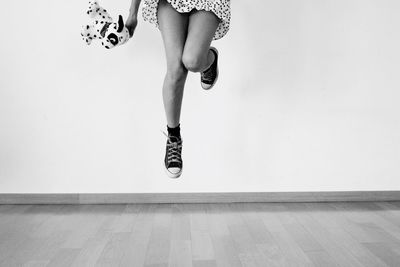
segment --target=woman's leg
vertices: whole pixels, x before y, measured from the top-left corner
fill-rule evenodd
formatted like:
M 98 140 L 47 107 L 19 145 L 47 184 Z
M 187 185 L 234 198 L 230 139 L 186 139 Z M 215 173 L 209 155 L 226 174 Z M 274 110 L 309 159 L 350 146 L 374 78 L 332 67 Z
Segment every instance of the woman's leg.
M 196 10 L 190 13 L 189 18 L 188 32 L 185 45 L 183 54 L 182 59 L 184 65 L 189 71 L 196 72 L 201 72 L 207 69 L 213 63 L 215 55 L 210 50 L 210 45 L 212 41 L 214 35 L 219 24 L 220 20 L 215 14 L 209 11 L 200 10 Z
M 164 43 L 167 65 L 167 70 L 164 81 L 163 88 L 163 100 L 168 126 L 173 128 L 179 125 L 183 93 L 186 79 L 188 71 L 182 63 L 182 56 L 188 28 L 189 14 L 177 12 L 169 3 L 164 0 L 160 0 L 158 6 L 158 11 L 157 15 L 159 26 Z

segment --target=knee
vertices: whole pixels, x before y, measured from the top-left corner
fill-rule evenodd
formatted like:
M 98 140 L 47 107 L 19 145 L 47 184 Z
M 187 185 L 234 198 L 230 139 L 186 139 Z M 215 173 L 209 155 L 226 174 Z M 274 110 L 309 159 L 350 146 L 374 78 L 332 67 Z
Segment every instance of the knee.
M 182 62 L 186 69 L 192 72 L 198 72 L 202 71 L 203 63 L 200 57 L 194 54 L 189 52 L 185 52 L 182 57 Z
M 185 80 L 187 73 L 187 71 L 184 66 L 181 62 L 177 62 L 177 63 L 167 67 L 167 78 L 168 78 L 170 82 L 177 84 L 182 82 Z

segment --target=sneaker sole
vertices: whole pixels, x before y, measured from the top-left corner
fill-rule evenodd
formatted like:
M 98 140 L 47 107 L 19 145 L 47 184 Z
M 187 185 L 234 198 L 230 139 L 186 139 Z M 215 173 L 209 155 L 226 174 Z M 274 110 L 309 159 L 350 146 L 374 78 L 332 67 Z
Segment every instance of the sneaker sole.
M 168 171 L 168 170 L 164 165 L 164 169 L 166 173 L 169 178 L 175 179 L 180 177 L 182 173 L 183 167 L 181 168 L 180 172 L 179 172 L 175 174 L 172 173 Z
M 208 88 L 205 88 L 204 89 L 203 84 L 201 81 L 201 87 L 205 90 L 209 90 L 213 88 L 213 87 L 216 83 L 218 79 L 219 75 L 219 66 L 217 65 L 216 75 L 216 79 L 215 79 L 213 84 Z M 211 49 L 215 52 L 216 52 L 218 58 L 219 58 L 219 54 L 218 51 L 215 47 L 210 47 L 210 49 Z

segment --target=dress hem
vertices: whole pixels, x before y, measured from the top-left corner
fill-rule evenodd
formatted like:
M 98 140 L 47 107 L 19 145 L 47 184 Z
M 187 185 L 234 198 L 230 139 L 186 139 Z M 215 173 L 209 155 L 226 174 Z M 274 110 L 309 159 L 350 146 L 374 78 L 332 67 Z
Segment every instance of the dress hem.
M 227 0 L 226 5 L 228 12 L 223 12 L 221 7 L 213 2 L 201 1 L 190 4 L 185 5 L 178 1 L 174 0 L 165 0 L 176 10 L 181 13 L 185 13 L 190 12 L 195 9 L 196 10 L 203 10 L 207 11 L 212 12 L 220 19 L 220 22 L 213 38 L 213 40 L 218 40 L 225 36 L 229 30 L 230 26 L 230 0 Z M 159 29 L 159 26 L 157 16 L 157 11 L 159 0 L 145 0 L 144 3 L 145 5 L 142 9 L 142 16 L 144 20 L 156 25 L 154 26 Z

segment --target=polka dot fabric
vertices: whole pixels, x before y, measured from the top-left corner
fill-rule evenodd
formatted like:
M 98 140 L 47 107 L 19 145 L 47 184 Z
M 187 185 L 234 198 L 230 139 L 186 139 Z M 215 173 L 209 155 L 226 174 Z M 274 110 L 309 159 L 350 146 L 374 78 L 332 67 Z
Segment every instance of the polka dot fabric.
M 204 10 L 213 12 L 221 21 L 219 25 L 213 38 L 213 40 L 217 40 L 223 37 L 229 31 L 231 13 L 230 10 L 230 0 L 167 0 L 178 12 L 183 13 L 189 12 L 194 9 L 200 10 Z M 144 20 L 154 24 L 157 28 L 159 27 L 157 19 L 157 9 L 159 0 L 144 0 L 144 4 L 142 10 L 142 15 Z

